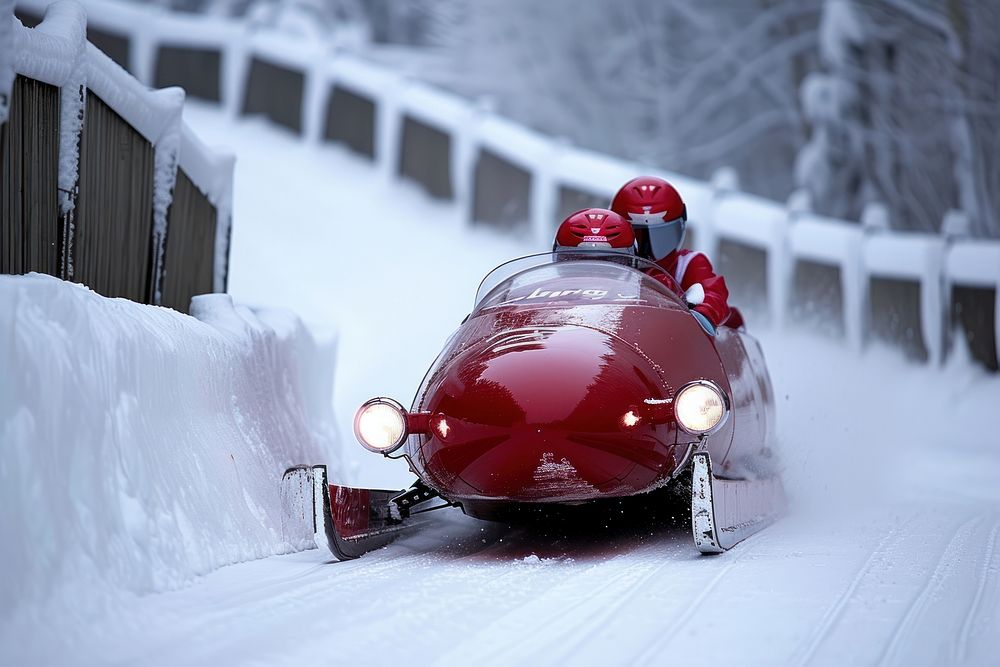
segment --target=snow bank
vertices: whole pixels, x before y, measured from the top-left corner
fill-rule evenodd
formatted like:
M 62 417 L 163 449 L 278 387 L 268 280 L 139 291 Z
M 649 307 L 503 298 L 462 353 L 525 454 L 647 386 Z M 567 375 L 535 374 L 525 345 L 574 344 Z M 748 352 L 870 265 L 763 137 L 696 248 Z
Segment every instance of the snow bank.
M 316 344 L 297 319 L 288 314 L 235 307 L 227 294 L 196 297 L 190 318 L 172 310 L 102 297 L 83 287 L 36 274 L 25 276 L 0 276 L 0 363 L 5 375 L 0 394 L 0 570 L 8 574 L 0 579 L 0 645 L 8 646 L 26 632 L 38 637 L 40 627 L 86 628 L 88 619 L 125 597 L 176 588 L 220 566 L 291 550 L 281 539 L 278 487 L 285 466 L 304 461 L 331 461 L 332 424 L 332 347 Z

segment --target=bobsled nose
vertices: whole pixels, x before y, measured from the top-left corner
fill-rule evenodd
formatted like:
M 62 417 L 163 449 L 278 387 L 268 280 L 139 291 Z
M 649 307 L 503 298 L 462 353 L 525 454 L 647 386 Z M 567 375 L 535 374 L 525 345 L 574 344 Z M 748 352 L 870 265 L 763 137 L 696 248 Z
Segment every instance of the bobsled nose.
M 666 446 L 668 426 L 635 422 L 632 408 L 655 395 L 662 383 L 652 365 L 628 344 L 605 333 L 581 326 L 510 331 L 464 353 L 450 366 L 451 372 L 427 404 L 431 415 L 430 434 L 420 451 L 428 474 L 442 493 L 453 498 L 482 498 L 540 502 L 577 500 L 626 495 L 646 490 L 657 479 L 673 471 L 673 449 Z

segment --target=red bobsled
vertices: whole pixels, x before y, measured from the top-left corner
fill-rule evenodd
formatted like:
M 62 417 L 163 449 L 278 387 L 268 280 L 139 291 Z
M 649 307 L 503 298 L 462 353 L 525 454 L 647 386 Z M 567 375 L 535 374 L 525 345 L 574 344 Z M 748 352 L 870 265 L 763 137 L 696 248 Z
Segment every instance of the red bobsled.
M 359 408 L 354 432 L 366 449 L 405 459 L 419 479 L 411 489 L 397 492 L 329 486 L 323 466 L 291 468 L 284 477 L 288 522 L 311 524 L 317 542 L 339 558 L 349 558 L 381 545 L 429 509 L 451 504 L 480 519 L 509 519 L 528 506 L 593 503 L 643 494 L 668 485 L 690 469 L 692 476 L 692 518 L 695 543 L 702 552 L 721 552 L 769 523 L 783 507 L 781 482 L 768 472 L 774 399 L 760 346 L 744 329 L 738 313 L 715 332 L 705 330 L 673 288 L 671 277 L 653 263 L 621 254 L 573 251 L 529 256 L 499 266 L 481 282 L 473 311 L 449 340 L 422 382 L 410 411 L 391 399 L 375 398 Z

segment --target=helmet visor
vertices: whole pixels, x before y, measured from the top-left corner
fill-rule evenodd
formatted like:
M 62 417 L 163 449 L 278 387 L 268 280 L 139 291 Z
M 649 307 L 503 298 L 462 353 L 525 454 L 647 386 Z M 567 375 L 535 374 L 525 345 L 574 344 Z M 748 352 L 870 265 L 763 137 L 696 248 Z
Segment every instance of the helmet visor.
M 679 218 L 670 222 L 633 222 L 632 224 L 637 243 L 638 255 L 656 261 L 661 260 L 671 253 L 679 248 L 683 239 L 686 226 L 684 220 Z

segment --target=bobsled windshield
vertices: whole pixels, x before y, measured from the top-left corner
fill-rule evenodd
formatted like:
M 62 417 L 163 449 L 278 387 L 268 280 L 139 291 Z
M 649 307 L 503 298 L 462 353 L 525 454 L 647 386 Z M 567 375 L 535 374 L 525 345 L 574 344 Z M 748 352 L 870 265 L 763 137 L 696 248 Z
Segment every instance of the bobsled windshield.
M 674 283 L 672 277 L 659 266 L 647 260 L 623 254 L 598 250 L 580 251 L 564 251 L 522 257 L 498 266 L 484 278 L 477 292 L 475 310 L 505 306 L 647 303 L 652 299 L 658 302 L 665 300 L 679 302 L 679 298 L 671 287 Z

